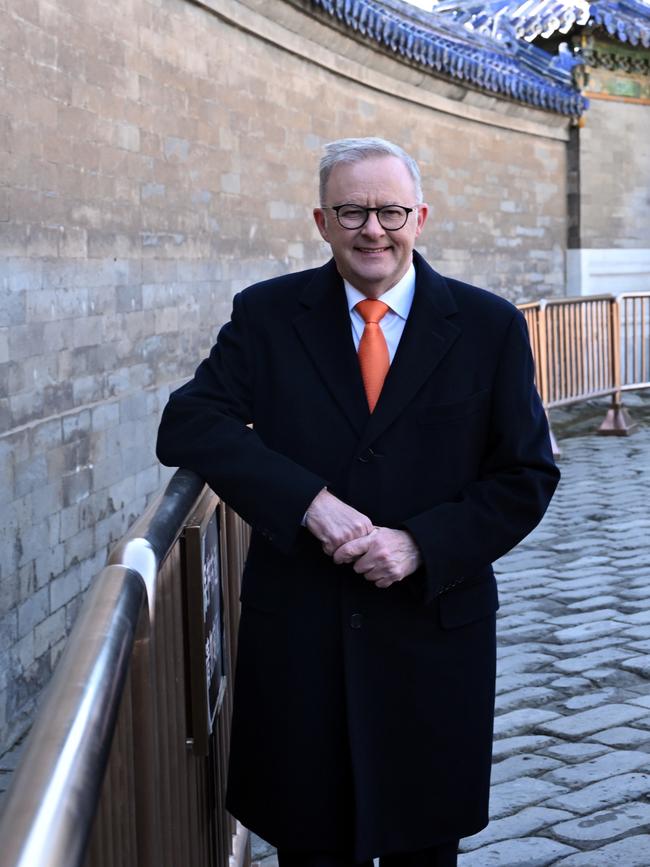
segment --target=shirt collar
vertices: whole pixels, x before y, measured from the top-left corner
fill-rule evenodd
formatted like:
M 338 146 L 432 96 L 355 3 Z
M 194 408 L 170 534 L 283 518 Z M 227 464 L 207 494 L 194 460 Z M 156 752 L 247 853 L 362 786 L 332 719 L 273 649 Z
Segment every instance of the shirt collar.
M 397 284 L 380 296 L 380 300 L 387 304 L 391 310 L 406 321 L 411 308 L 415 290 L 416 274 L 413 262 L 407 271 Z M 358 302 L 363 300 L 367 297 L 345 280 L 344 285 L 350 314 Z

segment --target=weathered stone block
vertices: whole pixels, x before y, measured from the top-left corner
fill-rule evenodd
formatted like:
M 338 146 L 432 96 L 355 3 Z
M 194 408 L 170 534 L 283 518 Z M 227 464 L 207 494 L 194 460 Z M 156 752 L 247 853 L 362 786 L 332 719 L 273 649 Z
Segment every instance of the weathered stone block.
M 593 844 L 600 843 L 605 843 L 624 834 L 631 834 L 638 829 L 643 831 L 650 823 L 650 804 L 642 802 L 632 802 L 627 804 L 609 808 L 587 816 L 563 822 L 553 827 L 553 834 L 563 841 L 576 844 L 585 843 Z
M 52 646 L 66 636 L 65 608 L 61 607 L 54 613 L 38 624 L 36 626 L 34 632 L 34 651 L 37 659 L 51 649 Z
M 64 567 L 66 570 L 78 563 L 84 561 L 94 553 L 93 527 L 89 527 L 72 536 L 65 540 L 64 545 Z
M 18 607 L 18 636 L 21 638 L 34 629 L 35 625 L 43 621 L 49 615 L 49 592 L 47 586 L 36 591 L 24 602 Z
M 490 803 L 491 816 L 496 819 L 512 814 L 524 807 L 534 805 L 565 792 L 565 788 L 534 777 L 522 777 L 516 780 L 512 780 L 491 786 Z
M 462 856 L 463 867 L 496 867 L 500 865 L 526 865 L 526 867 L 549 867 L 564 857 L 576 852 L 575 848 L 544 837 L 524 837 L 493 843 L 485 847 Z
M 37 556 L 34 561 L 35 586 L 38 588 L 47 586 L 48 582 L 56 576 L 60 575 L 64 567 L 64 546 L 61 544 L 52 545 L 43 553 Z
M 0 614 L 0 653 L 5 653 L 16 641 L 18 637 L 18 614 L 17 607 Z M 4 670 L 4 666 L 0 666 L 0 670 Z
M 78 565 L 74 565 L 67 572 L 51 581 L 49 585 L 50 599 L 50 611 L 53 613 L 74 598 L 81 591 L 80 573 L 80 569 Z
M 63 441 L 67 443 L 80 439 L 89 435 L 91 428 L 91 414 L 89 410 L 82 410 L 80 413 L 66 416 L 62 419 Z
M 47 463 L 47 455 L 43 454 L 36 454 L 32 459 L 15 464 L 14 472 L 14 496 L 21 497 L 47 484 L 48 480 Z
M 65 474 L 62 480 L 63 506 L 69 506 L 80 502 L 90 494 L 92 487 L 92 470 L 86 466 L 78 470 Z
M 27 671 L 33 663 L 35 659 L 34 652 L 34 637 L 33 630 L 31 630 L 17 640 L 12 649 L 12 655 L 18 667 L 18 671 Z
M 13 328 L 24 325 L 26 320 L 26 290 L 19 290 L 9 289 L 7 277 L 0 284 L 0 326 Z M 7 334 L 7 353 L 8 357 L 15 357 L 13 353 L 13 344 Z

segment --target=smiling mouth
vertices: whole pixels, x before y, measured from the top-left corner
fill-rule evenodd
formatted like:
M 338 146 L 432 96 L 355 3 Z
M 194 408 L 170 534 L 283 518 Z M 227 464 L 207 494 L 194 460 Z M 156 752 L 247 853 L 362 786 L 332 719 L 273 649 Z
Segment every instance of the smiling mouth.
M 360 252 L 366 254 L 378 253 L 382 253 L 388 251 L 391 247 L 371 248 L 361 247 L 357 246 L 356 249 Z

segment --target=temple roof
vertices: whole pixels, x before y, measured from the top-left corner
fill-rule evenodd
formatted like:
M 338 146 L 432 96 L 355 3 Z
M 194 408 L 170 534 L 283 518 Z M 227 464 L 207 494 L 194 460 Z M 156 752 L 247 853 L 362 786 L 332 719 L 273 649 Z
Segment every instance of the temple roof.
M 439 15 L 424 12 L 400 0 L 307 0 L 313 5 L 348 28 L 404 59 L 438 74 L 487 92 L 543 109 L 570 116 L 580 116 L 588 104 L 573 85 L 571 71 L 577 60 L 565 53 L 553 56 L 518 38 L 514 32 L 496 37 L 492 33 L 467 27 L 452 15 Z
M 556 32 L 566 33 L 577 25 L 588 25 L 601 27 L 611 36 L 619 41 L 646 47 L 650 46 L 650 3 L 645 0 L 565 0 L 488 0 L 482 3 L 475 0 L 442 0 L 433 4 L 433 13 L 448 17 L 470 29 L 499 38 L 499 34 L 513 29 L 517 37 L 529 41 L 539 36 L 547 38 Z
M 432 11 L 436 14 L 446 14 L 469 29 L 488 34 L 498 38 L 503 29 L 513 29 L 517 37 L 530 41 L 538 36 L 548 37 L 557 30 L 565 34 L 576 24 L 583 25 L 588 22 L 590 15 L 590 3 L 586 0 L 489 0 L 483 3 L 476 0 L 442 0 L 434 5 Z
M 601 27 L 612 37 L 622 42 L 627 42 L 634 46 L 641 45 L 646 48 L 650 47 L 650 3 L 639 0 L 618 0 L 618 2 L 604 2 L 600 0 L 591 4 L 591 23 Z

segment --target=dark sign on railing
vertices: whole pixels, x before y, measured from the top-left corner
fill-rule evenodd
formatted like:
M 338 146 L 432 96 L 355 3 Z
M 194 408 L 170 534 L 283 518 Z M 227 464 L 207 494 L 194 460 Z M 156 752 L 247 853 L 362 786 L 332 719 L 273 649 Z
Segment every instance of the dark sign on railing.
M 188 621 L 187 633 L 191 691 L 190 702 L 191 731 L 189 735 L 195 755 L 207 755 L 209 739 L 222 701 L 225 688 L 225 676 L 223 611 L 220 566 L 220 507 L 214 494 L 207 492 L 196 512 L 196 522 L 191 517 L 184 530 L 186 608 Z M 213 508 L 206 508 L 205 497 L 214 499 Z

